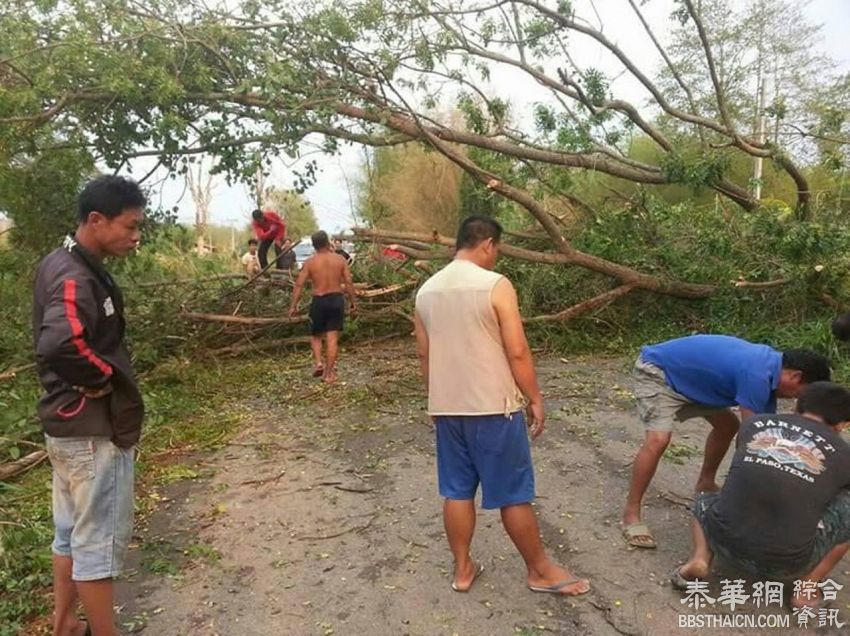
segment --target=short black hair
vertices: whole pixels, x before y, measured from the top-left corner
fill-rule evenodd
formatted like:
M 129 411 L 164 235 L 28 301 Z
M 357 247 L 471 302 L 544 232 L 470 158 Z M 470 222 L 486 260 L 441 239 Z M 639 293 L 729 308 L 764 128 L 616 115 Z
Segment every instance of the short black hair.
M 252 211 L 252 216 L 254 219 L 259 220 L 263 219 L 263 214 L 262 210 L 258 209 L 256 209 Z
M 320 230 L 313 234 L 312 233 L 311 239 L 313 247 L 317 250 L 329 247 L 329 239 L 328 234 L 324 231 Z
M 796 409 L 798 413 L 812 413 L 822 418 L 826 424 L 833 426 L 841 422 L 850 420 L 850 391 L 839 385 L 831 382 L 814 382 L 806 387 L 798 399 Z
M 258 243 L 257 239 L 253 239 L 253 238 L 248 240 L 248 244 L 249 246 L 253 244 L 254 245 L 258 245 Z
M 91 212 L 96 211 L 111 219 L 120 215 L 129 208 L 143 208 L 147 203 L 146 197 L 137 183 L 131 179 L 115 175 L 103 175 L 88 182 L 79 195 L 78 204 L 78 220 L 82 223 L 86 223 Z
M 850 312 L 837 316 L 832 323 L 832 333 L 835 338 L 842 341 L 846 341 L 850 340 Z
M 461 222 L 457 235 L 456 246 L 458 250 L 463 249 L 474 248 L 486 239 L 493 239 L 494 243 L 500 243 L 503 229 L 497 221 L 490 217 L 478 215 L 474 215 L 468 217 Z
M 829 359 L 825 356 L 808 349 L 791 349 L 783 352 L 782 357 L 782 367 L 787 369 L 798 370 L 802 373 L 802 379 L 803 383 L 808 384 L 819 382 L 828 382 L 831 378 L 831 373 Z

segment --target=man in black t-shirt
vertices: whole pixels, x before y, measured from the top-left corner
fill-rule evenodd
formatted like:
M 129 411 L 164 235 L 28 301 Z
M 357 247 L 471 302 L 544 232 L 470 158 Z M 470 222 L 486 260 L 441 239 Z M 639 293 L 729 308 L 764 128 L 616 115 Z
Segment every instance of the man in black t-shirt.
M 674 572 L 672 579 L 675 587 L 685 587 L 688 580 L 707 577 L 715 554 L 757 576 L 770 579 L 798 578 L 818 582 L 826 576 L 850 548 L 850 448 L 839 433 L 850 424 L 850 392 L 832 382 L 815 382 L 808 386 L 798 400 L 796 415 L 756 415 L 744 421 L 738 434 L 736 451 L 722 491 L 699 493 L 693 507 L 695 520 L 692 524 L 694 551 L 689 561 Z M 795 599 L 797 605 L 807 604 Z

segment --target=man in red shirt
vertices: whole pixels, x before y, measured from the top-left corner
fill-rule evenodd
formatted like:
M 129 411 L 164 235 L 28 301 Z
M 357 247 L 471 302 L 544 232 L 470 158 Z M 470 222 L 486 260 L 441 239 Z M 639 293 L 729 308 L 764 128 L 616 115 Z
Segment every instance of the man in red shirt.
M 259 245 L 258 254 L 261 270 L 265 270 L 268 265 L 268 251 L 271 246 L 275 246 L 276 268 L 281 270 L 282 266 L 278 259 L 282 252 L 282 245 L 286 235 L 286 225 L 283 219 L 277 214 L 269 209 L 264 212 L 259 209 L 255 209 L 252 214 L 252 224 L 256 237 L 260 241 Z

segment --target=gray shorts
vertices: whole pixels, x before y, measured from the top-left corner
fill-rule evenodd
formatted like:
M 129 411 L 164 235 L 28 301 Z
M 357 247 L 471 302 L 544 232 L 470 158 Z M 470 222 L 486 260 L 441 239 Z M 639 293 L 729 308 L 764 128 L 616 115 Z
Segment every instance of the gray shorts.
M 668 432 L 672 431 L 674 422 L 680 422 L 697 417 L 707 417 L 720 413 L 729 412 L 729 408 L 718 408 L 695 403 L 676 391 L 668 385 L 663 370 L 655 365 L 645 362 L 639 356 L 632 371 L 633 386 L 639 418 L 647 431 L 655 431 Z
M 121 573 L 133 526 L 134 449 L 121 449 L 105 437 L 71 437 L 65 438 L 46 436 L 47 451 L 53 470 L 52 497 L 55 532 L 52 553 L 61 556 L 69 556 L 73 559 L 72 578 L 76 581 L 88 581 L 114 578 Z

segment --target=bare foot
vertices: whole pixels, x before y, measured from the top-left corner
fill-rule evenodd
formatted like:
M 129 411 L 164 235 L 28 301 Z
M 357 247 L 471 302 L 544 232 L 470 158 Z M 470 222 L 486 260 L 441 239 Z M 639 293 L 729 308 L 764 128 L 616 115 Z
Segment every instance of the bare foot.
M 528 585 L 532 590 L 567 596 L 578 596 L 590 591 L 590 582 L 586 579 L 578 578 L 567 569 L 550 563 L 537 572 L 530 572 L 527 581 Z
M 702 560 L 695 559 L 687 562 L 679 568 L 679 572 L 682 577 L 687 580 L 702 579 L 706 579 L 710 573 L 710 567 L 708 563 Z
M 461 572 L 456 565 L 452 587 L 452 589 L 458 592 L 467 592 L 472 586 L 476 579 L 483 572 L 483 567 L 470 559 L 467 563 L 467 565 Z
M 715 481 L 707 481 L 705 482 L 698 482 L 695 488 L 695 492 L 699 493 L 702 492 L 717 492 L 721 489 Z
M 313 377 L 319 378 L 323 376 L 324 374 L 324 366 L 322 365 L 315 365 L 313 373 Z
M 324 374 L 322 381 L 327 384 L 331 384 L 337 382 L 337 373 L 333 370 L 327 369 Z
M 88 626 L 86 621 L 75 618 L 70 622 L 65 622 L 59 633 L 65 636 L 85 636 Z
M 819 608 L 822 602 L 821 590 L 816 588 L 811 598 L 803 594 L 792 594 L 789 601 L 792 608 L 799 609 L 806 607 L 810 609 L 815 609 Z

